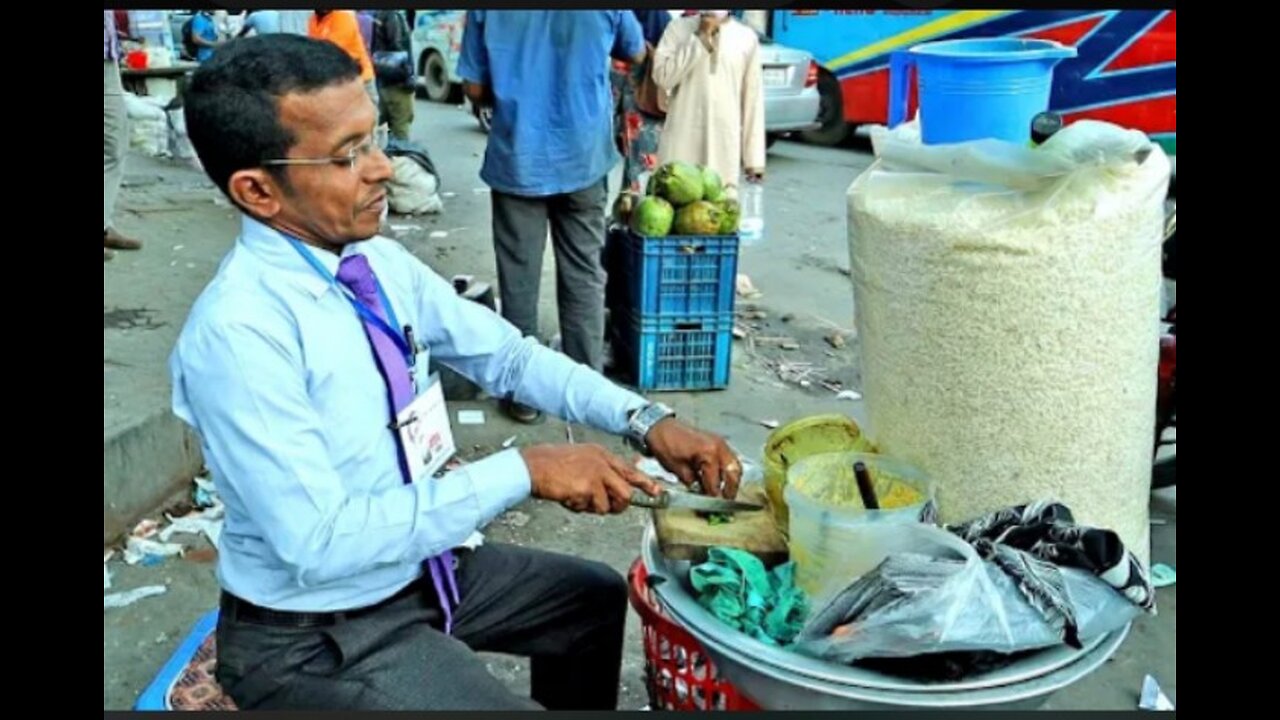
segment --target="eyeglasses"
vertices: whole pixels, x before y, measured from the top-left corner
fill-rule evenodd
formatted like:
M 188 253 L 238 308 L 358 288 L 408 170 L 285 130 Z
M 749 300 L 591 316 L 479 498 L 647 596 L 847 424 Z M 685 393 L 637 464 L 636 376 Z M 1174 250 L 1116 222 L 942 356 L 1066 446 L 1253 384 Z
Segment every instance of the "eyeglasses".
M 377 127 L 374 132 L 346 153 L 341 155 L 315 158 L 286 158 L 263 160 L 262 165 L 267 166 L 314 165 L 333 165 L 344 166 L 353 171 L 361 159 L 371 156 L 375 150 L 385 151 L 389 141 L 389 126 L 384 124 Z

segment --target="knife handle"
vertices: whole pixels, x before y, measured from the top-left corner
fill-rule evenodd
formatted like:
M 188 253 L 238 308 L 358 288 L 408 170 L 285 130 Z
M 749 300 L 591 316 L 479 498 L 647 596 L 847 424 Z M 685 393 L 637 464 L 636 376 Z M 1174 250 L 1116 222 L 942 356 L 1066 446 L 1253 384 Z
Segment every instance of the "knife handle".
M 639 488 L 633 488 L 630 499 L 630 504 L 639 507 L 655 509 L 662 509 L 668 507 L 668 495 L 666 490 L 661 491 L 658 496 L 650 496 Z

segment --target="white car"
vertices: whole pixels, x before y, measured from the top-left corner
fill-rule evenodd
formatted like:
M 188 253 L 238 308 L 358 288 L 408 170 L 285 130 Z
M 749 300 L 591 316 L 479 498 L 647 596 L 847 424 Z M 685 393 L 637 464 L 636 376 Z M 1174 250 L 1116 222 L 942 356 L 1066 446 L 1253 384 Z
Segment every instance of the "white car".
M 820 106 L 820 95 L 817 88 L 819 69 L 811 54 L 805 51 L 777 44 L 763 33 L 759 33 L 761 45 L 763 81 L 765 96 L 765 122 L 768 141 L 771 145 L 777 138 L 788 133 L 815 128 Z
M 457 103 L 462 100 L 461 78 L 457 74 L 466 11 L 450 10 L 415 10 L 411 40 L 418 75 L 417 79 L 419 91 L 432 101 Z

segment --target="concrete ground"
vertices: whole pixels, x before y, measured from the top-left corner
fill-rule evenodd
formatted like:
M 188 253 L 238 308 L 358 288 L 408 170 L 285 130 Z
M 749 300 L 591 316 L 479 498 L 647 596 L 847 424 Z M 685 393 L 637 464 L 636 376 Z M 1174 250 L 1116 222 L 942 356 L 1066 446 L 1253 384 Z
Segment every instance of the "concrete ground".
M 141 252 L 123 253 L 104 265 L 104 543 L 108 543 L 176 494 L 185 492 L 200 463 L 198 447 L 169 412 L 167 357 L 190 305 L 232 243 L 237 227 L 236 214 L 195 168 L 131 156 L 118 226 L 148 243 Z M 859 386 L 845 231 L 844 190 L 870 160 L 859 148 L 819 148 L 782 141 L 770 151 L 766 243 L 743 251 L 740 268 L 764 294 L 750 303 L 761 311 L 760 334 L 794 337 L 799 350 L 736 344 L 731 387 L 723 392 L 665 394 L 663 398 L 692 423 L 723 433 L 746 454 L 756 456 L 769 431 L 760 422 L 841 411 L 864 420 L 861 402 L 840 400 L 816 383 L 806 390 L 780 381 L 764 362 L 779 359 L 813 363 L 816 380 L 836 380 L 853 389 Z M 471 116 L 454 107 L 418 102 L 414 136 L 426 143 L 442 173 L 447 207 L 443 216 L 391 219 L 392 232 L 418 256 L 442 274 L 468 273 L 493 282 L 488 192 L 477 175 L 486 140 Z M 217 584 L 206 552 L 151 567 L 130 567 L 113 561 L 114 590 L 164 583 L 169 592 L 125 608 L 104 611 L 104 709 L 128 709 L 195 620 L 216 604 Z M 1050 700 L 1055 709 L 1133 709 L 1145 674 L 1153 674 L 1176 703 L 1176 587 L 1160 591 L 1160 615 L 1139 621 L 1129 639 L 1108 666 Z M 526 544 L 601 560 L 624 572 L 637 555 L 645 515 L 638 511 L 607 518 L 573 515 L 551 504 L 529 501 L 502 516 L 486 530 L 490 541 Z M 556 419 L 534 427 L 512 425 L 489 400 L 454 405 L 487 410 L 485 426 L 454 426 L 464 455 L 482 455 L 514 435 L 518 443 L 563 442 L 566 425 Z M 1176 494 L 1176 489 L 1153 496 L 1154 560 L 1176 566 Z M 632 615 L 628 630 L 621 707 L 634 710 L 646 704 L 638 620 Z M 527 668 L 518 660 L 491 655 L 490 669 L 515 687 L 527 688 Z M 548 260 L 541 309 L 544 336 L 555 334 L 554 273 Z M 575 440 L 600 440 L 621 451 L 619 442 L 576 426 Z M 825 339 L 838 332 L 849 342 L 834 349 Z

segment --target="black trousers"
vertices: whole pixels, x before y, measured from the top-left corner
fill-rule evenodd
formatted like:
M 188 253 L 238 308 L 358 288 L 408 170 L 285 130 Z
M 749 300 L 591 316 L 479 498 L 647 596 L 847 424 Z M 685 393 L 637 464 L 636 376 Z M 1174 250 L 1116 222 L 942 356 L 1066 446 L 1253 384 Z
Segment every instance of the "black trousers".
M 368 612 L 337 616 L 331 623 L 310 627 L 288 627 L 276 619 L 269 623 L 226 596 L 217 632 L 218 652 L 217 680 L 242 709 L 358 709 L 381 710 L 522 709 L 616 709 L 627 601 L 625 579 L 606 565 L 542 551 L 503 545 L 484 545 L 472 552 L 457 551 L 461 605 L 455 609 L 453 635 L 444 635 L 442 612 L 429 581 L 416 583 L 412 590 Z M 518 696 L 489 674 L 477 650 L 528 656 L 532 659 L 532 700 Z

